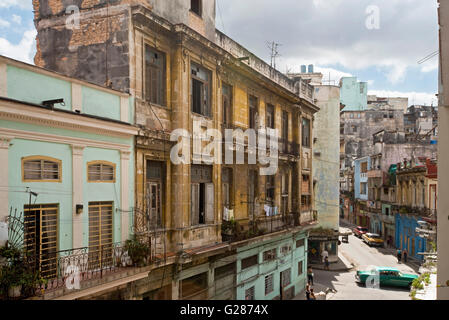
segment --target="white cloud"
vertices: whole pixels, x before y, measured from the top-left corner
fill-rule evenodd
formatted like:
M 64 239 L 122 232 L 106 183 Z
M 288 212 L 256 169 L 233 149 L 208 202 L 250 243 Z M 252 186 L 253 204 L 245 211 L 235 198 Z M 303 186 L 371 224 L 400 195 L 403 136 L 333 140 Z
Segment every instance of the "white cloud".
M 30 0 L 0 0 L 0 8 L 18 7 L 22 9 L 27 9 L 31 10 L 32 8 L 32 1 Z
M 15 23 L 20 25 L 22 23 L 22 19 L 21 16 L 20 16 L 13 14 L 12 17 L 12 21 L 15 22 Z
M 33 63 L 33 55 L 35 48 L 35 38 L 37 33 L 35 29 L 33 29 L 25 32 L 19 44 L 14 44 L 10 43 L 7 39 L 0 37 L 0 55 L 8 56 L 8 57 L 28 63 Z
M 272 0 L 255 0 L 251 1 L 227 0 L 223 12 L 224 23 L 230 36 L 259 56 L 269 61 L 269 52 L 266 47 L 266 41 L 275 41 L 283 45 L 280 49 L 279 70 L 284 71 L 285 65 L 294 66 L 290 61 L 309 61 L 317 65 L 340 65 L 351 72 L 376 67 L 386 75 L 389 84 L 398 84 L 406 80 L 407 72 L 413 68 L 422 67 L 422 72 L 427 72 L 436 67 L 420 66 L 416 62 L 427 54 L 429 49 L 438 47 L 437 1 L 415 0 L 375 0 L 335 0 L 282 0 L 281 5 L 273 6 Z M 366 8 L 373 4 L 379 7 L 380 21 L 380 29 L 368 30 L 365 24 L 367 17 Z M 267 12 L 277 19 L 267 19 Z M 282 66 L 283 59 L 288 62 Z M 240 10 L 235 10 L 237 5 Z
M 408 97 L 409 105 L 432 105 L 432 103 L 435 107 L 438 103 L 437 98 L 435 94 L 422 92 L 402 92 L 398 91 L 378 90 L 369 90 L 368 95 L 375 95 L 379 97 Z
M 0 28 L 7 28 L 11 25 L 10 24 L 8 21 L 4 20 L 1 18 L 0 19 Z

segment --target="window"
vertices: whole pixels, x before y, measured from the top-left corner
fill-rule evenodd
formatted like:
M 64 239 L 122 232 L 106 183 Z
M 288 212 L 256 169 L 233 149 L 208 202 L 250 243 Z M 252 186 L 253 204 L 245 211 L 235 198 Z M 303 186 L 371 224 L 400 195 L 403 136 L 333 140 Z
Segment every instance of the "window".
M 208 279 L 208 272 L 203 273 L 199 274 L 181 281 L 181 285 L 182 299 L 185 300 L 202 300 L 207 299 Z
M 241 269 L 244 270 L 258 264 L 258 255 L 254 255 L 244 259 L 242 259 L 241 264 Z
M 212 166 L 192 165 L 191 168 L 191 223 L 192 226 L 214 223 L 215 219 L 214 210 L 214 186 L 212 182 Z
M 274 129 L 275 127 L 275 115 L 274 106 L 270 104 L 267 104 L 266 119 L 266 127 L 269 128 Z
M 228 85 L 223 83 L 222 86 L 222 93 L 223 113 L 223 123 L 229 126 L 232 122 L 232 87 Z
M 301 276 L 303 273 L 303 261 L 299 261 L 298 264 L 298 276 Z
M 253 129 L 257 129 L 258 125 L 258 99 L 255 97 L 250 95 L 249 98 L 249 128 Z
M 24 245 L 29 257 L 38 269 L 42 277 L 48 279 L 53 278 L 57 276 L 57 256 L 58 220 L 59 204 L 47 204 L 45 205 L 40 204 L 36 205 L 24 205 Z
M 219 267 L 214 269 L 214 280 L 216 280 L 224 278 L 228 276 L 235 275 L 236 269 L 236 264 L 235 262 L 233 263 Z
M 304 246 L 305 245 L 305 241 L 304 239 L 300 239 L 296 241 L 296 248 L 299 248 Z
M 245 290 L 245 300 L 254 300 L 255 298 L 255 287 L 253 286 Z
M 33 182 L 37 181 L 44 182 L 61 182 L 61 161 L 56 159 L 40 156 L 34 156 L 22 158 L 22 178 L 24 182 Z
M 302 146 L 305 147 L 309 148 L 310 146 L 310 120 L 308 119 L 302 118 Z
M 202 16 L 202 1 L 200 0 L 191 0 L 191 11 L 200 16 Z
M 270 250 L 268 250 L 263 253 L 263 260 L 264 262 L 267 261 L 275 260 L 277 255 L 276 252 L 276 248 Z
M 311 196 L 309 195 L 302 195 L 301 198 L 301 209 L 302 211 L 306 211 L 311 209 Z
M 154 49 L 147 45 L 145 45 L 145 98 L 148 102 L 160 105 L 165 107 L 166 83 L 165 75 L 166 63 L 166 58 L 165 54 Z
M 233 173 L 232 168 L 223 168 L 222 171 L 222 196 L 223 206 L 229 209 L 232 207 L 232 199 L 231 201 L 232 195 L 232 189 Z
M 104 161 L 94 161 L 87 164 L 88 172 L 88 182 L 115 182 L 115 172 L 116 164 Z
M 271 176 L 266 176 L 266 196 L 268 201 L 274 201 L 275 193 L 275 179 L 274 175 L 269 175 Z
M 267 295 L 272 292 L 274 291 L 273 283 L 273 279 L 274 275 L 272 274 L 265 276 L 265 295 Z
M 352 132 L 355 133 L 357 132 L 357 126 L 351 126 L 352 128 Z
M 88 212 L 89 230 L 89 236 L 88 240 L 89 250 L 89 269 L 97 269 L 109 266 L 111 266 L 113 262 L 112 256 L 113 244 L 113 202 L 89 202 Z
M 285 245 L 280 248 L 280 252 L 281 256 L 283 256 L 289 253 L 289 251 L 290 253 L 292 249 L 291 245 Z
M 192 80 L 191 84 L 192 112 L 206 116 L 211 117 L 211 81 L 212 77 L 211 72 L 201 67 L 194 63 L 191 63 L 191 72 Z
M 161 228 L 163 224 L 162 221 L 162 207 L 165 184 L 166 182 L 165 167 L 163 162 L 153 161 L 148 160 L 146 167 L 146 186 L 145 197 L 146 211 L 148 215 L 149 221 L 151 227 Z
M 367 183 L 360 183 L 360 194 L 365 195 L 367 194 Z
M 361 173 L 367 173 L 368 169 L 367 170 L 368 164 L 367 162 L 363 162 L 362 164 L 361 162 Z
M 285 287 L 291 283 L 291 269 L 289 268 L 282 272 L 281 273 L 281 282 L 283 287 Z
M 289 152 L 288 151 L 288 132 L 289 128 L 288 127 L 288 112 L 284 111 L 282 113 L 282 151 L 285 153 Z

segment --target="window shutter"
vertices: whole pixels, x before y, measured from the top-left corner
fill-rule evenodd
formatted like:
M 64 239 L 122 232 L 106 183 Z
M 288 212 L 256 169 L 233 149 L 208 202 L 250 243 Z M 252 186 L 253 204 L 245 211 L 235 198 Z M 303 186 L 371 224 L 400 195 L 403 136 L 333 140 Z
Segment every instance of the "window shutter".
M 215 221 L 214 208 L 214 187 L 213 183 L 207 183 L 206 186 L 206 206 L 205 204 L 206 210 L 206 222 L 207 224 L 216 222 Z
M 191 199 L 191 225 L 194 226 L 199 224 L 199 183 L 195 183 L 191 185 L 191 194 L 192 192 Z

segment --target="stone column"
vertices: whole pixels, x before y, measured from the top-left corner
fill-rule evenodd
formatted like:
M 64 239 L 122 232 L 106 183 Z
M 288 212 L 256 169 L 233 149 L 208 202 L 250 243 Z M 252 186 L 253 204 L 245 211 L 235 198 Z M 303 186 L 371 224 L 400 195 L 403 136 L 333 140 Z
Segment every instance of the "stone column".
M 176 50 L 173 58 L 172 69 L 172 130 L 185 129 L 191 133 L 190 109 L 189 98 L 189 61 L 188 57 L 185 53 L 182 44 L 182 39 L 178 39 Z M 190 223 L 190 164 L 180 164 L 178 165 L 172 164 L 171 169 L 172 178 L 171 179 L 171 222 L 172 227 L 176 229 L 172 244 L 176 249 L 181 249 L 181 243 L 185 244 L 182 248 L 186 248 L 186 244 L 183 238 L 184 234 L 182 229 L 189 227 Z
M 8 171 L 8 158 L 10 142 L 14 138 L 10 137 L 1 136 L 0 139 L 0 180 L 4 186 L 9 186 Z M 2 188 L 0 191 L 0 222 L 4 222 L 9 214 L 9 202 L 8 197 L 9 193 L 8 188 Z
M 129 236 L 129 212 L 130 208 L 129 203 L 129 183 L 130 185 L 129 176 L 129 164 L 131 152 L 129 151 L 121 151 L 121 207 L 122 211 L 121 216 L 121 238 L 122 242 L 128 240 Z
M 83 215 L 87 220 L 88 208 L 83 206 L 83 212 L 78 214 L 76 211 L 76 205 L 83 205 L 83 179 L 84 175 L 83 168 L 83 152 L 85 147 L 80 145 L 72 145 L 72 186 L 73 190 L 72 207 L 72 242 L 73 248 L 79 248 L 83 247 Z

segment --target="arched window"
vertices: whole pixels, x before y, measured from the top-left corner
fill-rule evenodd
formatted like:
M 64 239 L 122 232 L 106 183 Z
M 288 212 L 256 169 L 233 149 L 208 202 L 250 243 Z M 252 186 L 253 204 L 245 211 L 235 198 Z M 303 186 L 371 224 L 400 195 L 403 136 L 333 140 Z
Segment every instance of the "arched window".
M 106 182 L 115 183 L 115 174 L 116 164 L 104 161 L 94 161 L 87 164 L 88 172 L 88 182 Z
M 31 156 L 22 158 L 22 178 L 23 182 L 61 182 L 62 180 L 61 168 L 62 164 L 61 160 L 43 156 Z

